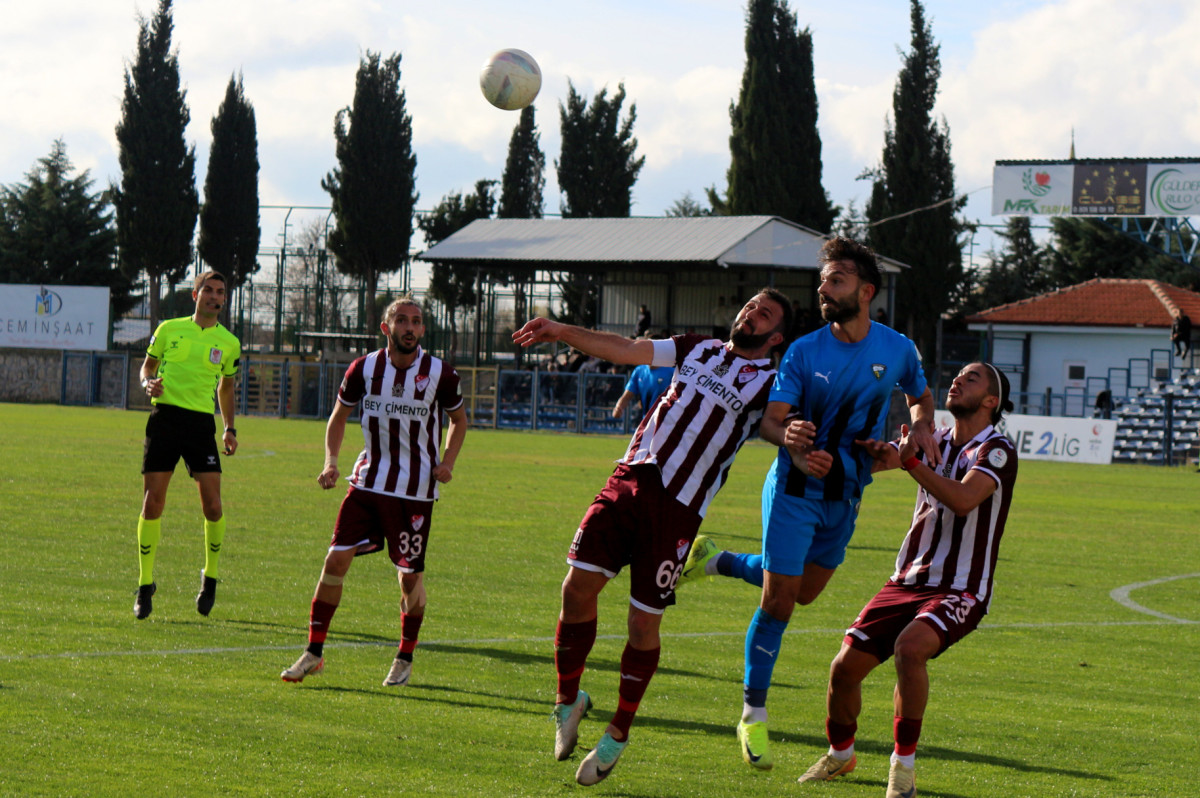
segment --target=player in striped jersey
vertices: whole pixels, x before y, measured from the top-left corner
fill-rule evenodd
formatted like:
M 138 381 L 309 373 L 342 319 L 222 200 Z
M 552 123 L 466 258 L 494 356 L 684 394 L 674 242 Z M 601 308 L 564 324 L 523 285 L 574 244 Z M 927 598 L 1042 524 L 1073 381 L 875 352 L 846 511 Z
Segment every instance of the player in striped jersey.
M 593 785 L 607 776 L 625 747 L 634 715 L 658 664 L 662 612 L 674 602 L 674 590 L 687 552 L 710 502 L 724 482 L 737 451 L 759 425 L 775 374 L 768 356 L 772 348 L 781 345 L 791 324 L 791 302 L 775 289 L 763 289 L 743 307 L 732 325 L 730 343 L 699 335 L 683 335 L 664 340 L 634 340 L 535 318 L 512 336 L 522 346 L 555 340 L 614 363 L 675 367 L 671 383 L 646 413 L 612 476 L 585 515 L 571 545 L 555 642 L 555 663 L 558 679 L 554 718 L 556 725 L 555 757 L 566 760 L 577 745 L 579 723 L 591 706 L 590 697 L 578 687 L 596 635 L 598 595 L 625 564 L 630 566 L 630 602 L 627 643 L 621 658 L 618 708 L 597 745 L 582 762 L 575 777 L 580 784 Z
M 991 363 L 972 363 L 962 369 L 950 387 L 945 405 L 954 417 L 954 426 L 935 431 L 941 465 L 932 466 L 904 427 L 902 439 L 891 443 L 869 440 L 859 442 L 874 459 L 873 471 L 901 467 L 919 484 L 913 521 L 897 555 L 895 573 L 856 618 L 832 664 L 828 689 L 826 729 L 831 748 L 799 781 L 832 780 L 855 769 L 854 740 L 861 703 L 861 682 L 874 668 L 894 655 L 897 675 L 894 702 L 894 751 L 891 758 L 887 798 L 910 798 L 915 795 L 914 758 L 929 691 L 927 663 L 974 630 L 988 611 L 1001 536 L 1008 516 L 1018 466 L 1016 449 L 996 427 L 1004 411 L 1012 410 L 1007 377 Z
M 450 365 L 422 350 L 419 344 L 425 330 L 421 308 L 411 296 L 404 296 L 389 304 L 380 327 L 387 340 L 387 347 L 353 361 L 344 378 L 325 432 L 325 465 L 317 480 L 322 489 L 332 489 L 339 480 L 338 459 L 348 417 L 359 406 L 365 447 L 355 460 L 349 488 L 339 510 L 335 530 L 311 604 L 308 645 L 300 658 L 280 675 L 284 681 L 298 682 L 323 670 L 323 648 L 332 618 L 340 601 L 344 578 L 355 556 L 387 549 L 401 584 L 401 640 L 384 686 L 407 685 L 426 603 L 423 575 L 438 483 L 449 482 L 466 433 L 467 419 L 457 373 Z M 444 454 L 439 458 L 443 412 L 449 418 Z

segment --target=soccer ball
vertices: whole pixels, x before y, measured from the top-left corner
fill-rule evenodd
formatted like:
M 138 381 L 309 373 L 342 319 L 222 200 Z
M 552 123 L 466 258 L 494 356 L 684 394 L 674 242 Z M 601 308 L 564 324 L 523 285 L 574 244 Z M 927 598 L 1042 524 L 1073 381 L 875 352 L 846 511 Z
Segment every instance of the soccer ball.
M 483 66 L 480 75 L 480 88 L 486 99 L 494 106 L 504 110 L 520 110 L 531 104 L 539 92 L 541 85 L 541 71 L 535 60 L 525 51 L 510 48 L 501 50 L 492 55 Z

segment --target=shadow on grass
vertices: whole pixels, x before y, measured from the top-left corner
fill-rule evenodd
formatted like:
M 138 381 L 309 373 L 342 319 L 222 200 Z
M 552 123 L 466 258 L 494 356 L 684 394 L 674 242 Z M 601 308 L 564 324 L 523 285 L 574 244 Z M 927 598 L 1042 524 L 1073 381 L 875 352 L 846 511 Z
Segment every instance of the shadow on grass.
M 541 664 L 553 671 L 553 653 L 547 643 L 546 652 L 530 653 L 498 648 L 436 643 L 421 644 L 426 650 L 484 657 L 491 659 L 519 664 Z M 587 665 L 587 672 L 619 673 L 620 661 L 600 658 L 589 658 Z M 694 678 L 720 681 L 724 682 L 729 680 L 698 672 L 672 668 L 659 668 L 657 673 Z M 520 645 L 524 641 L 512 641 Z

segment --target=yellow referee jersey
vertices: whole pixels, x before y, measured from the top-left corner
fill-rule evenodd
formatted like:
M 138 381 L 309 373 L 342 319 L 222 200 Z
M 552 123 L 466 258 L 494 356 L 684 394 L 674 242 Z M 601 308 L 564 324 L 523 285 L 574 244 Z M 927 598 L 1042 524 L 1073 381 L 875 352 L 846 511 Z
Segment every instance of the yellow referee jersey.
M 158 377 L 162 378 L 163 394 L 151 400 L 155 404 L 167 404 L 211 415 L 214 410 L 214 393 L 221 377 L 237 375 L 240 358 L 240 343 L 236 337 L 219 323 L 207 328 L 200 327 L 190 316 L 163 321 L 156 330 L 147 349 L 147 355 L 159 360 Z

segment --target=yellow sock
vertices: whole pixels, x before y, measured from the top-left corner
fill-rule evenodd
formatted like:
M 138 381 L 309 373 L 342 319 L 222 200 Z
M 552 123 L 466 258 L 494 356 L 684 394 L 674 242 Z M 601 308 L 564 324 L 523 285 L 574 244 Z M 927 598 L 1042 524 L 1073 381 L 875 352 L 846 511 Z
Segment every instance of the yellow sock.
M 153 569 L 156 551 L 161 535 L 161 519 L 148 520 L 143 517 L 139 516 L 137 532 L 139 551 L 139 585 L 147 585 L 153 582 Z
M 226 528 L 226 523 L 223 517 L 216 521 L 205 520 L 204 525 L 205 555 L 205 562 L 204 575 L 214 579 L 218 579 L 218 563 Z

